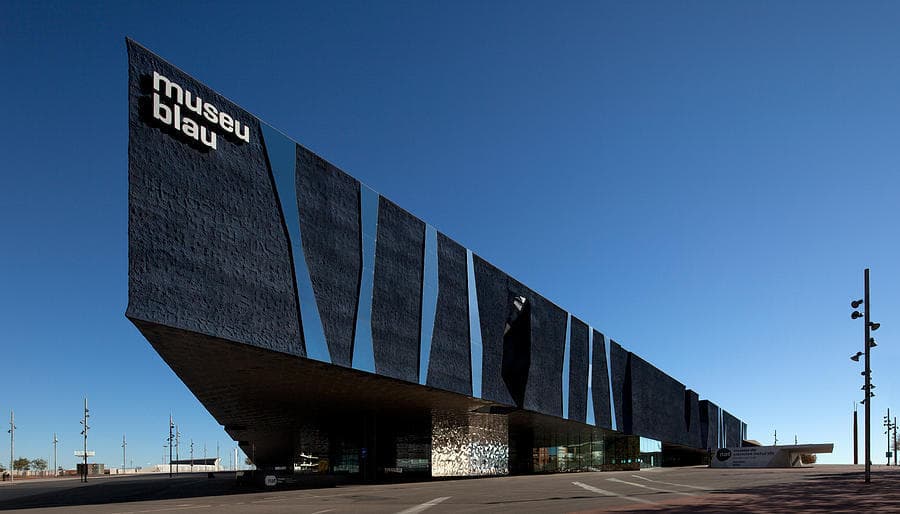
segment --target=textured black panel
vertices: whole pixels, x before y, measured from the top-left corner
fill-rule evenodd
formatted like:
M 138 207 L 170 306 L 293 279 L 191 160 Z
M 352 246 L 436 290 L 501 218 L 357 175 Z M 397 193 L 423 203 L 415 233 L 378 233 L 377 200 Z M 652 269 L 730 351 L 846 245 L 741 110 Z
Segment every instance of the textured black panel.
M 685 389 L 683 385 L 641 358 L 632 353 L 631 364 L 632 434 L 667 442 L 681 444 L 686 440 L 684 421 Z
M 718 412 L 719 408 L 713 403 L 707 400 L 702 400 L 699 402 L 700 414 L 700 422 L 701 440 L 707 449 L 714 449 L 718 448 L 718 435 L 719 431 L 718 420 Z
M 524 406 L 526 393 L 532 361 L 532 350 L 533 300 L 524 286 L 507 276 L 507 312 L 503 340 L 502 370 L 501 375 L 506 386 L 515 403 L 519 408 Z
M 586 422 L 588 380 L 589 338 L 588 325 L 573 316 L 571 319 L 569 376 L 564 378 L 568 381 L 569 398 L 562 401 L 568 401 L 568 411 L 569 419 Z
M 378 374 L 414 382 L 418 381 L 418 364 L 421 328 L 421 299 L 423 283 L 425 224 L 389 200 L 380 196 L 375 263 L 372 314 L 372 330 L 375 367 Z
M 438 268 L 438 296 L 433 334 L 431 342 L 431 355 L 428 370 L 427 385 L 467 395 L 472 395 L 467 276 L 467 258 L 465 248 L 438 231 L 437 236 Z
M 726 447 L 738 447 L 742 446 L 741 429 L 741 421 L 726 411 L 723 410 L 723 422 L 726 439 Z
M 126 316 L 305 357 L 289 244 L 256 118 L 135 43 L 128 40 L 129 69 L 129 303 Z M 249 129 L 249 143 L 237 144 L 219 134 L 216 150 L 203 150 L 179 137 L 171 130 L 147 123 L 153 117 L 146 98 L 154 70 L 230 115 Z
M 358 304 L 362 258 L 361 250 L 360 185 L 358 181 L 304 148 L 298 145 L 296 190 L 304 253 L 332 363 L 351 367 Z
M 596 425 L 600 427 L 610 429 L 612 428 L 612 420 L 610 398 L 609 370 L 607 365 L 605 336 L 594 329 L 593 334 L 593 350 L 592 361 L 593 365 L 591 381 L 592 397 Z
M 517 405 L 503 379 L 502 373 L 503 361 L 504 330 L 508 314 L 509 302 L 508 276 L 504 273 L 477 255 L 473 255 L 473 259 L 483 352 L 482 367 L 482 398 L 508 405 Z
M 612 387 L 612 398 L 615 411 L 617 431 L 631 433 L 631 416 L 630 367 L 630 353 L 613 340 L 610 340 L 610 367 Z
M 701 438 L 700 423 L 699 394 L 694 391 L 689 389 L 685 391 L 685 427 L 686 431 L 685 438 L 682 444 L 696 448 L 705 448 L 704 442 Z
M 532 292 L 526 296 L 531 303 L 531 357 L 523 408 L 536 412 L 562 417 L 562 375 L 566 335 L 567 313 L 556 305 L 538 294 Z

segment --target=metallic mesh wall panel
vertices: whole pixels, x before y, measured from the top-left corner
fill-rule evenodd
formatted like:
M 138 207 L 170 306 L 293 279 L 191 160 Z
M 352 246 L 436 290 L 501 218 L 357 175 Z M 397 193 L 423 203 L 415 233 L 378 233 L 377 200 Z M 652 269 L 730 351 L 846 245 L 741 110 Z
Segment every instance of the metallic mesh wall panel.
M 686 432 L 684 440 L 681 444 L 696 448 L 705 448 L 705 444 L 701 437 L 700 420 L 699 395 L 695 391 L 688 389 L 685 393 L 685 424 Z
M 504 381 L 502 376 L 504 333 L 508 312 L 509 299 L 508 276 L 504 273 L 477 255 L 473 255 L 473 259 L 483 351 L 482 366 L 482 398 L 508 405 L 517 405 Z
M 129 68 L 129 300 L 127 316 L 301 356 L 305 355 L 288 242 L 263 148 L 258 120 L 245 111 L 135 43 L 128 40 Z M 155 70 L 191 93 L 229 112 L 250 131 L 250 143 L 236 144 L 220 136 L 217 150 L 205 151 L 167 127 L 152 122 L 151 77 Z
M 329 352 L 334 364 L 350 367 L 356 320 L 362 261 L 360 231 L 360 182 L 298 145 L 297 150 L 297 201 L 299 205 L 300 228 L 306 260 Z
M 617 430 L 631 434 L 631 407 L 630 384 L 630 353 L 614 341 L 610 339 L 610 367 L 613 401 L 615 412 Z
M 742 436 L 741 438 L 742 430 L 741 421 L 726 411 L 723 410 L 723 421 L 726 440 L 726 445 L 729 447 L 740 447 L 742 444 Z
M 593 334 L 593 355 L 591 384 L 592 398 L 594 409 L 595 420 L 598 427 L 612 429 L 612 420 L 610 400 L 610 389 L 607 360 L 606 355 L 606 343 L 605 336 L 594 329 Z
M 685 438 L 684 414 L 685 396 L 685 389 L 683 385 L 638 356 L 632 354 L 631 363 L 632 434 L 668 442 L 682 442 Z
M 437 414 L 433 417 L 431 463 L 433 476 L 479 476 L 504 475 L 509 473 L 508 418 L 504 415 L 497 415 L 474 413 L 463 415 Z
M 700 416 L 700 421 L 701 441 L 707 449 L 714 449 L 718 448 L 718 437 L 719 433 L 718 418 L 718 411 L 719 409 L 717 405 L 707 400 L 702 400 L 699 402 Z
M 431 344 L 431 357 L 428 367 L 428 381 L 427 385 L 468 395 L 472 395 L 470 348 L 466 255 L 465 248 L 438 231 L 437 235 L 438 251 L 438 297 L 433 334 Z
M 569 382 L 569 398 L 563 398 L 563 402 L 568 402 L 568 409 L 569 419 L 585 422 L 586 418 L 587 396 L 588 386 L 589 332 L 588 325 L 573 316 L 571 320 L 570 341 L 570 356 L 569 377 L 565 377 Z
M 536 412 L 562 417 L 562 375 L 567 323 L 567 313 L 544 297 L 532 292 L 530 296 L 525 297 L 532 302 L 531 315 L 531 355 L 524 400 L 524 408 Z
M 376 373 L 413 382 L 418 382 L 418 364 L 421 328 L 421 297 L 422 291 L 425 227 L 424 223 L 393 203 L 381 197 L 379 203 L 372 313 L 372 331 Z

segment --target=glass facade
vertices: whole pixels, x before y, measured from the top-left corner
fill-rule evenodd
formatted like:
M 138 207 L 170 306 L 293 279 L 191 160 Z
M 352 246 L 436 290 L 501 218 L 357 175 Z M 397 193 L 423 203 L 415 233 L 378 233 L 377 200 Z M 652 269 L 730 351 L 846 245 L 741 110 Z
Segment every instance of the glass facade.
M 661 467 L 662 463 L 662 442 L 652 439 L 641 437 L 639 438 L 640 456 L 640 464 L 642 468 L 655 467 Z

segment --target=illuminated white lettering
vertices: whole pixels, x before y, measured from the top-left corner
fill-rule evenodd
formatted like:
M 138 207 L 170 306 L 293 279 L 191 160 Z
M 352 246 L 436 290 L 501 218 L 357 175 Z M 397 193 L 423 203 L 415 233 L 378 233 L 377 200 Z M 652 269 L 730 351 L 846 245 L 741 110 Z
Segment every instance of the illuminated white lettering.
M 152 108 L 152 118 L 163 125 L 171 127 L 177 132 L 188 138 L 214 150 L 217 149 L 217 130 L 221 130 L 226 135 L 230 134 L 234 136 L 234 142 L 250 143 L 250 131 L 249 126 L 204 100 L 193 92 L 184 88 L 167 77 L 154 71 L 152 78 L 153 89 Z M 164 99 L 170 99 L 171 105 L 164 103 Z M 196 113 L 196 118 L 189 117 L 189 113 Z

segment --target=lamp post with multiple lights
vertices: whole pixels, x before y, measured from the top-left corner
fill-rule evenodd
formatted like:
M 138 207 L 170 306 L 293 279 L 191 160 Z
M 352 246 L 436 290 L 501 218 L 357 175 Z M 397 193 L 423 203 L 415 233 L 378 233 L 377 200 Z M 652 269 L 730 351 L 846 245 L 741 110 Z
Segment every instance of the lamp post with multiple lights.
M 891 441 L 894 436 L 896 429 L 896 424 L 891 421 L 890 413 L 890 409 L 888 409 L 887 414 L 883 419 L 883 423 L 886 429 L 885 433 L 887 436 L 887 452 L 886 450 L 887 465 L 890 466 L 892 454 L 891 449 Z
M 852 301 L 850 305 L 854 310 L 851 314 L 852 319 L 864 318 L 864 351 L 858 352 L 849 358 L 854 361 L 858 362 L 861 356 L 864 356 L 864 371 L 860 374 L 864 375 L 864 385 L 862 389 L 865 393 L 862 402 L 865 406 L 865 441 L 864 446 L 865 482 L 870 484 L 871 478 L 871 404 L 870 399 L 876 395 L 872 391 L 875 387 L 871 382 L 871 348 L 878 345 L 870 334 L 879 328 L 881 324 L 871 321 L 870 314 L 871 310 L 869 280 L 869 271 L 867 267 L 864 271 L 864 298 Z M 859 312 L 858 307 L 865 305 L 864 313 Z

